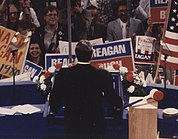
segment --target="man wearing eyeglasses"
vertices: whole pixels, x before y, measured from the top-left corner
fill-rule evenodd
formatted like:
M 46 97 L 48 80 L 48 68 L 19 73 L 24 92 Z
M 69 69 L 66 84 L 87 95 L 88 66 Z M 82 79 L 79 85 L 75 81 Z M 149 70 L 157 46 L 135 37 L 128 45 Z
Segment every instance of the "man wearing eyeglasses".
M 67 40 L 67 33 L 66 29 L 63 25 L 59 24 L 59 12 L 56 6 L 50 5 L 51 6 L 47 6 L 44 10 L 43 16 L 44 18 L 44 25 L 41 27 L 37 29 L 36 33 L 39 38 L 41 42 L 42 50 L 43 54 L 48 53 L 60 53 L 59 50 L 58 46 L 59 44 L 59 40 Z

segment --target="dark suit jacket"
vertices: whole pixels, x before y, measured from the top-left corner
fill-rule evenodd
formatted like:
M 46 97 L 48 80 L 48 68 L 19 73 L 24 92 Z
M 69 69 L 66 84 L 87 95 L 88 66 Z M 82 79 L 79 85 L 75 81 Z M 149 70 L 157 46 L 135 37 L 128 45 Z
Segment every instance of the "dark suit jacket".
M 107 29 L 106 25 L 103 25 L 105 24 L 98 22 L 94 22 L 96 23 L 91 24 L 90 29 L 89 28 L 87 39 L 90 40 L 101 38 L 102 38 L 105 43 L 106 37 L 106 29 Z
M 112 84 L 112 78 L 109 72 L 103 70 L 97 69 L 88 64 L 82 65 L 84 64 L 78 64 L 73 67 L 60 70 L 58 75 L 56 76 L 55 81 L 54 87 L 50 97 L 50 105 L 53 112 L 56 113 L 61 105 L 65 105 L 65 125 L 68 130 L 66 130 L 76 134 L 82 134 L 87 135 L 98 134 L 102 134 L 104 130 L 104 126 L 103 103 L 103 98 L 105 98 L 114 106 L 120 107 L 122 104 L 122 99 L 118 96 L 116 94 L 113 89 Z M 103 94 L 104 91 L 104 96 Z

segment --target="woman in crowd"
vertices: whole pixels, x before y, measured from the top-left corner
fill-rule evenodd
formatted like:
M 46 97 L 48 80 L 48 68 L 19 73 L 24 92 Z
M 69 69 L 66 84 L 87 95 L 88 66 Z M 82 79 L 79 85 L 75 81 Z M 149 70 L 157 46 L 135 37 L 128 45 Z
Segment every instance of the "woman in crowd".
M 28 52 L 27 56 L 27 60 L 28 60 L 40 66 L 44 67 L 44 59 L 43 59 L 41 50 L 40 46 L 39 41 L 36 37 L 32 35 L 30 43 Z

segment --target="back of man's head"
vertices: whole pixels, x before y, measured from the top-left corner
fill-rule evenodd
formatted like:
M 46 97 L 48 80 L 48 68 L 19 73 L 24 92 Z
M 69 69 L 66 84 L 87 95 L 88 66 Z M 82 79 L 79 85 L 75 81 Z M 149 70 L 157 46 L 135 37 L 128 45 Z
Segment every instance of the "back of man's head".
M 75 50 L 76 56 L 78 60 L 78 61 L 83 62 L 87 62 L 91 60 L 93 52 L 92 46 L 90 42 L 86 40 L 81 40 L 81 42 L 80 40 L 76 46 L 76 49 Z

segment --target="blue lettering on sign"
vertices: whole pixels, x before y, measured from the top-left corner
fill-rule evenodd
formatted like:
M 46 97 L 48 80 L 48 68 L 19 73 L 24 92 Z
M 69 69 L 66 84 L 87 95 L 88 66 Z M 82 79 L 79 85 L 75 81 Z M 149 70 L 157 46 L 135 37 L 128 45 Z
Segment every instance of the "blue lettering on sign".
M 26 59 L 25 64 L 23 68 L 23 72 L 21 73 L 25 73 L 30 72 L 30 76 L 32 80 L 35 76 L 38 76 L 41 72 L 43 68 L 40 66 L 28 60 L 27 61 Z
M 96 45 L 93 47 L 94 51 L 93 57 L 92 60 L 98 60 L 107 59 L 126 56 L 131 56 L 132 54 L 132 50 L 130 41 L 124 41 L 122 42 L 114 42 L 106 44 Z
M 46 54 L 45 57 L 45 69 L 46 71 L 49 67 L 53 66 L 58 63 L 62 63 L 63 66 L 69 65 L 70 61 L 69 60 L 69 56 L 68 55 L 54 54 Z M 75 64 L 76 60 L 76 56 L 74 55 L 72 55 L 72 62 L 74 62 Z
M 153 56 L 151 55 L 140 54 L 136 53 L 135 56 L 135 60 L 149 61 L 152 61 L 153 60 Z

